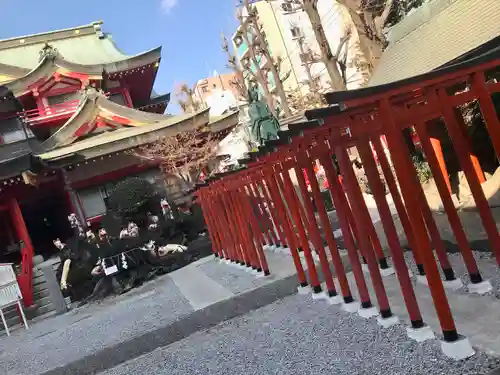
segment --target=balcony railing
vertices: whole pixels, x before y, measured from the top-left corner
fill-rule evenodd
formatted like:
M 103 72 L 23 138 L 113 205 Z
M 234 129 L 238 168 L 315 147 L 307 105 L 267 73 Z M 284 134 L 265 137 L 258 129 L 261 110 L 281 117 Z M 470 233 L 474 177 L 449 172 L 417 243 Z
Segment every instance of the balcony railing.
M 62 103 L 44 107 L 45 108 L 39 108 L 21 111 L 19 114 L 26 122 L 31 123 L 49 119 L 53 117 L 58 117 L 64 115 L 71 115 L 75 111 L 79 104 L 81 100 L 73 100 L 66 102 Z

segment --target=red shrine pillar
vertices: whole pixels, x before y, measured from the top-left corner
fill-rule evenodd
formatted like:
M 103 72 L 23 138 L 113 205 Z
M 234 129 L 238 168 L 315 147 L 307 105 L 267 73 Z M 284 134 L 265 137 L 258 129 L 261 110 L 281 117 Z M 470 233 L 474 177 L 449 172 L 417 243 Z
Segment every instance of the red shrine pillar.
M 427 137 L 430 141 L 432 148 L 437 159 L 438 164 L 450 194 L 452 193 L 451 186 L 447 169 L 442 148 L 441 141 L 437 135 L 437 132 L 435 128 L 439 123 L 438 121 L 430 121 L 427 126 L 419 126 L 416 130 L 421 140 Z
M 9 208 L 11 216 L 18 239 L 24 243 L 24 247 L 21 248 L 22 261 L 21 266 L 21 274 L 18 279 L 24 302 L 25 307 L 29 307 L 33 304 L 32 281 L 32 262 L 34 254 L 34 249 L 18 202 L 16 198 L 12 198 L 9 203 Z

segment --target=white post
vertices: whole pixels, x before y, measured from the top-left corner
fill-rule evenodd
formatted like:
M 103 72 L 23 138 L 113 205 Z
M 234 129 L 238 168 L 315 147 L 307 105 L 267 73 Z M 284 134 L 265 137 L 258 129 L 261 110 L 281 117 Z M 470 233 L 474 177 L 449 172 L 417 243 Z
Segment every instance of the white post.
M 29 328 L 28 325 L 24 311 L 20 300 L 18 300 L 17 303 L 22 319 L 25 327 L 27 329 Z
M 3 313 L 2 308 L 0 308 L 0 315 L 3 325 L 4 325 L 7 336 L 10 336 L 10 334 L 5 317 Z

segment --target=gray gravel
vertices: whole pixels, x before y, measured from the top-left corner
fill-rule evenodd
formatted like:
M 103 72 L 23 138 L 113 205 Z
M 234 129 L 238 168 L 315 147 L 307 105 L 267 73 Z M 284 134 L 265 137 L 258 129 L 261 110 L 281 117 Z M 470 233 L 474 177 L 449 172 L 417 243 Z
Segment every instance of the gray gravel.
M 474 258 L 481 273 L 483 280 L 488 280 L 492 285 L 492 291 L 483 295 L 484 296 L 489 296 L 500 299 L 500 269 L 497 264 L 494 255 L 490 252 L 486 252 L 483 250 L 473 251 Z M 455 291 L 457 293 L 469 294 L 468 285 L 470 281 L 469 275 L 465 265 L 461 254 L 455 252 L 453 253 L 448 253 L 448 258 L 457 278 L 459 277 L 464 285 L 464 287 Z M 406 251 L 405 256 L 408 266 L 414 273 L 416 275 L 417 271 L 412 253 Z M 444 277 L 441 271 L 442 278 L 444 281 Z M 436 255 L 436 262 L 439 264 Z
M 443 356 L 437 340 L 419 344 L 406 338 L 404 326 L 400 325 L 382 331 L 374 319 L 366 320 L 343 312 L 336 306 L 330 306 L 323 302 L 314 302 L 308 297 L 295 295 L 225 323 L 205 332 L 199 332 L 186 339 L 138 358 L 104 373 L 106 375 L 132 375 L 191 374 L 216 375 L 277 374 L 325 375 L 358 374 L 413 374 L 417 375 L 458 374 L 484 374 L 500 365 L 500 361 L 478 353 L 470 359 L 456 362 Z
M 500 299 L 500 271 L 494 256 L 491 252 L 477 251 L 473 251 L 478 267 L 484 280 L 488 280 L 492 285 L 492 291 L 485 294 Z M 459 292 L 468 293 L 467 285 L 471 282 L 461 254 L 449 254 L 450 262 L 455 272 L 456 277 L 460 277 L 464 285 L 464 288 L 460 289 Z
M 33 375 L 64 365 L 117 343 L 166 325 L 181 316 L 193 311 L 189 303 L 182 295 L 172 280 L 165 276 L 160 282 L 151 284 L 152 289 L 141 294 L 132 294 L 127 298 L 116 298 L 114 306 L 109 306 L 109 301 L 103 306 L 91 306 L 74 312 L 58 319 L 53 319 L 49 322 L 41 322 L 40 326 L 18 334 L 9 338 L 2 338 L 0 345 L 0 374 Z

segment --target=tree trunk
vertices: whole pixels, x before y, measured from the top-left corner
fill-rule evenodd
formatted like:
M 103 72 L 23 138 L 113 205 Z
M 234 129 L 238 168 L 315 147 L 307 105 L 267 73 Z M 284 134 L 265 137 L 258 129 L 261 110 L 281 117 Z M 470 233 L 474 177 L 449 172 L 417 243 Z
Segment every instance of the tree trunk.
M 379 17 L 374 16 L 373 10 L 369 9 L 362 9 L 362 5 L 361 1 L 351 0 L 336 0 L 340 5 L 344 6 L 349 14 L 352 21 L 358 32 L 361 50 L 364 54 L 367 61 L 369 62 L 370 70 L 373 70 L 381 56 L 385 43 L 385 37 L 383 33 L 383 29 L 395 0 L 386 0 L 385 2 L 384 9 Z
M 292 113 L 289 107 L 284 86 L 277 68 L 269 52 L 268 47 L 264 38 L 257 23 L 257 20 L 253 19 L 254 24 L 255 34 L 261 46 L 262 55 L 266 58 L 266 60 L 270 67 L 271 73 L 273 74 L 275 83 L 276 91 L 280 99 L 280 103 L 286 117 L 291 117 Z
M 255 76 L 259 85 L 260 85 L 262 89 L 264 94 L 263 94 L 272 113 L 275 113 L 275 105 L 274 100 L 268 86 L 267 81 L 264 77 L 254 49 L 255 47 L 248 37 L 249 30 L 245 20 L 241 20 L 242 29 L 243 33 L 243 39 L 248 47 L 252 62 L 255 66 L 257 71 L 256 70 Z M 251 67 L 248 67 L 251 74 Z
M 269 51 L 268 46 L 258 24 L 257 17 L 250 8 L 249 0 L 244 0 L 244 4 L 248 14 L 248 18 L 253 26 L 255 36 L 260 45 L 261 50 L 263 55 L 266 59 L 267 64 L 269 64 L 270 70 L 274 77 L 274 81 L 277 93 L 280 100 L 281 107 L 284 112 L 286 117 L 290 117 L 292 113 L 289 107 L 286 95 L 282 81 L 277 68 L 273 60 Z
M 311 62 L 307 59 L 306 54 L 306 52 L 304 48 L 304 41 L 301 37 L 298 41 L 301 60 L 304 65 L 309 82 L 309 88 L 311 92 L 316 93 L 318 90 L 318 88 L 315 81 L 311 71 Z
M 303 0 L 303 8 L 308 16 L 314 31 L 315 37 L 319 45 L 321 54 L 321 59 L 325 66 L 330 79 L 330 83 L 333 89 L 338 91 L 342 90 L 346 90 L 346 84 L 342 78 L 336 59 L 332 52 L 324 31 L 319 13 L 317 9 L 317 4 L 318 0 Z
M 310 48 L 308 50 L 306 55 L 304 43 L 304 37 L 299 37 L 298 42 L 301 60 L 304 65 L 309 82 L 309 89 L 311 93 L 321 101 L 321 96 L 319 92 L 319 87 L 318 83 L 312 73 L 311 68 L 312 61 L 307 58 L 307 54 L 308 54 L 311 59 L 313 59 L 313 54 Z

